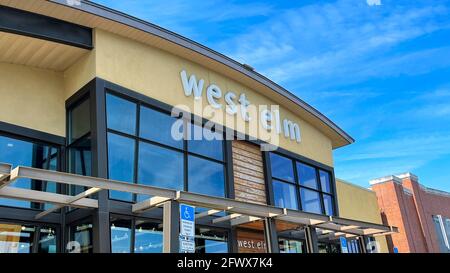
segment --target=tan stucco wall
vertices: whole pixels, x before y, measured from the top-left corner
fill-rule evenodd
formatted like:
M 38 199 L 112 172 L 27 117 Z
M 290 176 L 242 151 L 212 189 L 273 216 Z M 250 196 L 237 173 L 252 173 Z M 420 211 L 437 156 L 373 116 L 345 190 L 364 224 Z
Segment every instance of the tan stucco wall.
M 336 184 L 338 200 L 339 212 L 340 217 L 346 218 L 379 224 L 382 224 L 381 216 L 375 192 L 352 184 L 341 180 L 336 179 Z M 387 243 L 385 237 L 377 237 L 376 240 L 380 243 L 381 253 L 387 253 L 388 251 Z
M 65 136 L 65 108 L 64 81 L 62 73 L 54 72 L 47 70 L 32 68 L 26 66 L 3 63 L 0 63 L 0 94 L 1 98 L 0 117 L 0 121 L 61 136 Z
M 223 94 L 231 90 L 238 94 L 245 93 L 249 101 L 255 105 L 274 105 L 278 104 L 270 99 L 271 94 L 262 94 L 218 73 L 171 53 L 101 30 L 95 30 L 96 50 L 96 70 L 97 76 L 173 106 L 183 104 L 194 110 L 194 99 L 184 95 L 180 74 L 181 70 L 186 70 L 188 75 L 195 74 L 197 79 L 201 78 L 205 80 L 203 100 L 203 106 L 208 105 L 205 93 L 206 87 L 211 83 L 218 85 L 222 90 Z M 333 166 L 331 140 L 313 126 L 281 106 L 280 115 L 282 119 L 287 118 L 299 124 L 302 132 L 302 143 L 297 143 L 280 135 L 279 146 L 283 148 L 328 165 Z M 221 117 L 226 116 L 223 109 L 213 117 L 205 117 L 221 124 L 225 124 Z M 255 137 L 256 132 L 245 132 Z M 234 124 L 226 123 L 230 127 L 235 128 Z M 225 105 L 223 97 L 219 102 Z M 241 119 L 237 114 L 234 119 Z
M 82 57 L 64 72 L 64 95 L 66 99 L 74 94 L 90 81 L 95 78 L 95 49 L 86 54 Z
M 195 109 L 193 97 L 185 97 L 179 72 L 186 70 L 188 75 L 195 74 L 197 79 L 201 78 L 205 80 L 202 103 L 202 108 L 209 105 L 206 98 L 206 88 L 211 82 L 217 85 L 223 90 L 222 98 L 218 101 L 225 106 L 223 95 L 229 91 L 233 91 L 238 97 L 241 93 L 245 93 L 252 105 L 279 105 L 276 101 L 280 97 L 274 93 L 270 92 L 261 93 L 221 74 L 196 63 L 160 49 L 101 30 L 95 29 L 94 34 L 95 49 L 87 53 L 63 73 L 59 73 L 46 70 L 33 69 L 25 66 L 12 66 L 5 64 L 1 64 L 3 73 L 1 90 L 5 95 L 1 98 L 6 106 L 0 110 L 0 120 L 33 129 L 63 136 L 65 135 L 65 100 L 67 99 L 96 76 L 112 82 L 173 106 L 185 105 L 191 109 Z M 288 110 L 284 107 L 280 107 L 280 114 L 281 120 L 288 119 L 300 124 L 302 141 L 300 143 L 274 133 L 272 137 L 276 136 L 278 140 L 271 142 L 285 149 L 333 167 L 332 150 L 332 142 L 329 137 L 317 129 L 317 125 L 308 123 L 300 116 Z M 203 116 L 206 118 L 240 131 L 234 124 L 238 123 L 245 124 L 239 113 L 232 118 L 230 123 L 224 121 L 223 117 L 229 117 L 223 108 L 215 112 L 214 116 Z M 257 130 L 244 131 L 244 133 L 261 139 L 257 132 L 267 132 L 263 129 Z M 253 121 L 259 120 L 259 109 L 257 114 L 252 116 Z

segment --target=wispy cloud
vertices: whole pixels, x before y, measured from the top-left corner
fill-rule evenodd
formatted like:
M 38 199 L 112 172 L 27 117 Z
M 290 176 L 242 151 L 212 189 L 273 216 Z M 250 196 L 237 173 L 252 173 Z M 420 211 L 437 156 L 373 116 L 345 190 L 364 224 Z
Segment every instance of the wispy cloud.
M 369 143 L 367 143 L 356 152 L 352 152 L 351 154 L 343 155 L 339 155 L 339 160 L 344 162 L 349 161 L 373 159 L 407 158 L 415 157 L 424 158 L 432 158 L 443 155 L 450 155 L 450 134 L 444 134 L 446 135 L 438 134 L 433 135 L 427 134 L 423 134 L 421 135 L 405 135 L 394 138 L 389 138 Z
M 360 81 L 372 77 L 381 77 L 397 73 L 401 67 L 403 73 L 420 73 L 432 68 L 436 62 L 443 63 L 442 59 L 432 58 L 419 68 L 412 66 L 404 66 L 405 63 L 430 57 L 442 56 L 440 51 L 449 49 L 431 49 L 427 51 L 411 52 L 404 55 L 389 55 L 389 50 L 402 43 L 450 26 L 449 22 L 444 24 L 438 18 L 449 15 L 449 9 L 444 5 L 432 5 L 419 7 L 399 5 L 392 1 L 384 5 L 389 7 L 375 10 L 364 4 L 359 5 L 353 1 L 343 0 L 331 3 L 315 4 L 283 12 L 260 25 L 253 27 L 230 41 L 225 41 L 220 44 L 221 48 L 237 59 L 253 65 L 266 75 L 282 83 L 297 82 L 305 82 L 302 86 L 317 84 L 317 79 L 331 81 L 334 85 L 337 80 L 349 82 Z
M 240 3 L 236 1 L 218 0 L 198 1 L 172 0 L 156 1 L 129 0 L 125 1 L 95 0 L 95 2 L 109 6 L 150 22 L 154 23 L 191 38 L 205 40 L 206 36 L 204 32 L 212 26 L 219 28 L 224 22 L 261 16 L 267 16 L 271 14 L 272 9 L 270 4 L 260 3 L 256 2 Z

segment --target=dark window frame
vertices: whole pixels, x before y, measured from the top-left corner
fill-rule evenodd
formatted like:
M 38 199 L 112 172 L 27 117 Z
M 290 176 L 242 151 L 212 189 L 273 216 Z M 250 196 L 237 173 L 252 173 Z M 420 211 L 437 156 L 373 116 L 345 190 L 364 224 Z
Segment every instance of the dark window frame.
M 55 158 L 57 159 L 56 171 L 65 171 L 64 156 L 65 148 L 63 143 L 65 142 L 65 138 L 34 130 L 2 122 L 0 122 L 0 136 L 17 140 L 33 144 L 47 146 L 51 149 L 47 152 L 50 153 L 52 149 L 56 149 L 56 155 L 52 154 L 50 160 L 46 160 L 46 164 L 50 164 L 51 160 Z M 35 203 L 40 207 L 36 208 L 30 207 L 29 208 L 9 206 L 5 205 L 0 205 L 0 208 L 26 209 L 29 210 L 41 211 L 45 209 L 45 204 L 32 202 L 30 201 L 31 204 Z M 56 193 L 64 193 L 65 189 L 65 186 L 59 183 L 56 183 Z M 53 182 L 51 181 L 40 181 L 43 182 Z M 3 162 L 6 163 L 11 163 L 9 162 Z
M 171 116 L 171 109 L 168 107 L 161 107 L 161 104 L 151 101 L 145 101 L 134 96 L 132 96 L 131 92 L 124 93 L 119 91 L 120 89 L 113 86 L 105 86 L 105 103 L 106 101 L 106 96 L 109 94 L 136 104 L 136 129 L 134 135 L 109 128 L 107 124 L 107 117 L 105 114 L 106 134 L 110 133 L 133 140 L 135 144 L 134 159 L 134 166 L 133 183 L 135 184 L 139 182 L 138 176 L 139 156 L 139 145 L 141 142 L 160 147 L 171 151 L 178 152 L 183 154 L 184 173 L 183 174 L 183 191 L 189 191 L 189 179 L 188 175 L 189 169 L 189 156 L 194 156 L 201 159 L 220 164 L 223 166 L 224 181 L 224 197 L 228 198 L 232 198 L 234 195 L 231 179 L 233 173 L 229 171 L 232 167 L 232 161 L 229 155 L 232 154 L 228 152 L 229 146 L 228 142 L 225 138 L 225 130 L 222 131 L 213 126 L 214 131 L 222 134 L 222 160 L 206 156 L 201 154 L 189 151 L 188 146 L 189 140 L 183 139 L 182 149 L 166 144 L 145 138 L 140 136 L 140 117 L 142 107 L 146 107 L 154 111 Z M 201 122 L 195 118 L 191 118 L 191 124 L 194 124 L 203 128 L 205 124 L 205 119 Z M 121 200 L 109 197 L 109 199 L 128 203 L 133 203 L 137 202 L 137 195 L 133 193 L 132 201 Z M 109 157 L 107 154 L 106 162 L 109 163 Z M 105 110 L 107 111 L 107 105 L 105 105 Z M 105 140 L 108 146 L 108 139 Z
M 303 211 L 302 199 L 300 193 L 301 189 L 313 191 L 319 194 L 319 198 L 322 215 L 326 215 L 326 212 L 324 199 L 324 195 L 331 196 L 333 212 L 331 216 L 338 216 L 336 184 L 334 176 L 334 170 L 330 167 L 283 150 L 279 148 L 277 151 L 265 152 L 263 154 L 265 175 L 266 179 L 266 184 L 267 202 L 271 205 L 275 205 L 274 199 L 273 182 L 274 180 L 291 185 L 296 186 L 296 194 L 299 211 Z M 273 176 L 271 169 L 271 158 L 270 160 L 271 153 L 291 160 L 294 174 L 294 182 Z M 298 163 L 315 168 L 315 177 L 317 185 L 317 189 L 306 186 L 300 184 L 298 173 L 297 163 Z M 320 170 L 329 174 L 330 192 L 323 192 L 320 177 Z

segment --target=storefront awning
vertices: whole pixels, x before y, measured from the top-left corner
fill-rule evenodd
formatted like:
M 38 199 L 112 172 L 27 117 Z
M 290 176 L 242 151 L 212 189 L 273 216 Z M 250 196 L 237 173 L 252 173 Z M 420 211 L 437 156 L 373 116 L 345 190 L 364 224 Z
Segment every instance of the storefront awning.
M 302 225 L 314 226 L 321 230 L 325 230 L 334 236 L 346 235 L 351 236 L 379 236 L 399 232 L 396 227 L 388 226 L 360 221 L 305 212 L 259 204 L 245 202 L 233 199 L 216 197 L 194 193 L 160 188 L 139 184 L 133 184 L 112 180 L 33 168 L 20 166 L 12 169 L 10 165 L 0 163 L 0 181 L 0 197 L 54 204 L 55 206 L 43 212 L 37 213 L 36 218 L 41 218 L 65 206 L 84 208 L 98 208 L 98 201 L 87 197 L 101 190 L 112 190 L 152 196 L 153 197 L 133 205 L 131 210 L 135 213 L 140 213 L 159 206 L 168 201 L 172 200 L 209 209 L 196 215 L 196 219 L 226 211 L 228 215 L 212 219 L 213 223 L 228 222 L 233 226 L 256 221 L 265 218 L 270 218 Z M 74 196 L 39 191 L 12 187 L 7 185 L 20 178 L 26 178 L 35 180 L 48 181 L 69 185 L 74 185 L 88 187 L 86 191 Z

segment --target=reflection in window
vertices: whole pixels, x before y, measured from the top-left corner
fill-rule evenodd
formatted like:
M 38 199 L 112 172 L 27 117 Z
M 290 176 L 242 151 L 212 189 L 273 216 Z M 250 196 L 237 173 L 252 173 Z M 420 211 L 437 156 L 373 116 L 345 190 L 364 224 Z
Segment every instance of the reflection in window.
M 42 226 L 41 227 L 29 224 L 0 223 L 0 253 L 56 253 L 57 249 L 55 229 L 50 227 Z
M 163 249 L 163 237 L 162 224 L 157 223 L 146 220 L 137 219 L 136 222 L 135 232 L 135 236 L 134 253 L 162 253 Z
M 176 140 L 173 138 L 171 133 L 173 124 L 177 119 L 167 114 L 142 106 L 140 114 L 140 137 L 143 138 L 160 143 L 162 143 L 174 147 L 182 149 L 183 147 L 183 140 Z
M 318 188 L 318 186 L 316 178 L 316 170 L 315 168 L 301 163 L 297 163 L 297 168 L 300 185 L 311 188 L 316 189 Z
M 127 100 L 118 97 L 107 93 L 106 97 L 107 119 L 108 128 L 125 133 L 132 135 L 135 135 L 136 127 L 136 104 Z
M 273 183 L 273 190 L 275 206 L 285 208 L 294 209 L 298 209 L 297 196 L 296 192 L 296 188 L 295 186 L 288 183 L 286 183 L 274 180 Z
M 292 182 L 294 182 L 294 176 L 293 165 L 291 160 L 285 157 L 283 157 L 274 153 L 270 153 L 270 159 L 272 176 L 276 178 L 281 179 Z
M 223 164 L 218 163 L 190 155 L 188 159 L 188 169 L 189 167 L 188 176 L 188 188 L 190 192 L 193 192 L 208 195 L 221 197 L 225 197 L 225 187 L 224 185 L 225 181 L 224 168 Z
M 270 160 L 273 185 L 273 200 L 275 206 L 284 207 L 294 209 L 300 208 L 306 212 L 330 215 L 331 216 L 335 214 L 334 193 L 332 185 L 331 176 L 329 172 L 300 162 L 274 153 L 270 153 Z M 301 204 L 296 204 L 298 199 Z M 295 171 L 297 175 L 293 175 Z M 295 165 L 295 170 L 293 169 Z
M 306 248 L 305 243 L 304 241 L 289 239 L 280 238 L 279 241 L 279 247 L 280 253 L 304 253 L 306 252 Z
M 330 175 L 328 172 L 320 170 L 319 172 L 320 176 L 321 188 L 322 191 L 328 193 L 332 193 L 331 183 L 330 179 Z
M 108 133 L 108 153 L 109 179 L 132 183 L 133 183 L 134 179 L 134 161 L 135 143 L 134 139 L 129 138 L 120 136 L 112 133 Z M 124 192 L 110 191 L 110 197 L 114 199 L 118 199 L 128 201 L 133 201 L 131 193 Z
M 55 231 L 53 228 L 43 227 L 39 229 L 39 233 L 38 252 L 41 253 L 56 253 L 57 251 L 56 236 Z
M 123 219 L 118 216 L 113 216 L 111 219 L 111 245 L 113 253 L 162 253 L 163 249 L 163 241 L 162 224 L 152 220 L 140 218 L 133 218 Z
M 85 135 L 90 131 L 90 100 L 86 99 L 78 105 L 73 108 L 69 111 L 69 123 L 70 127 L 69 132 L 69 143 L 71 143 Z
M 448 248 L 447 243 L 450 239 L 449 234 L 450 236 L 450 230 L 447 229 L 450 227 L 450 220 L 445 218 L 440 215 L 433 215 L 432 217 L 435 227 L 436 234 L 437 240 L 439 244 L 440 250 L 443 253 L 450 253 L 450 249 Z
M 318 245 L 319 253 L 326 253 L 330 254 L 335 253 L 340 253 L 340 247 L 339 243 L 335 242 L 319 242 Z
M 196 253 L 228 253 L 228 242 L 226 232 L 215 230 L 208 228 L 197 228 L 195 238 Z
M 322 213 L 321 203 L 319 193 L 315 191 L 309 190 L 301 187 L 300 191 L 302 207 L 302 210 L 306 212 L 317 213 L 319 214 Z
M 141 102 L 132 102 L 108 93 L 107 97 L 108 157 L 110 179 L 159 187 L 180 190 L 186 190 L 211 195 L 225 197 L 225 168 L 223 134 L 211 131 L 196 125 L 188 126 L 194 134 L 199 132 L 201 136 L 207 138 L 202 140 L 183 140 L 177 141 L 173 139 L 171 134 L 172 126 L 177 120 L 168 114 L 146 106 Z M 134 195 L 110 191 L 110 198 L 128 201 L 142 201 L 150 196 Z
M 18 165 L 50 170 L 57 170 L 58 166 L 58 149 L 55 147 L 16 139 L 4 136 L 0 136 L 0 162 L 11 163 L 13 167 L 20 166 Z M 38 180 L 34 180 L 25 178 L 20 178 L 9 186 L 27 189 L 57 193 L 57 183 Z M 48 204 L 46 207 L 38 203 L 8 199 L 0 199 L 0 205 L 9 206 L 30 208 L 43 209 L 48 208 Z
M 81 248 L 77 249 L 67 250 L 70 252 L 75 252 L 75 254 L 78 250 L 80 253 L 92 253 L 93 251 L 92 239 L 93 235 L 93 227 L 91 223 L 86 222 L 86 223 L 75 225 L 70 227 L 70 240 L 73 241 L 77 242 L 77 244 Z
M 33 241 L 34 235 L 36 231 L 35 227 L 30 225 L 3 224 L 0 224 L 0 253 L 32 253 Z
M 334 215 L 334 209 L 332 196 L 325 194 L 323 194 L 323 200 L 324 204 L 325 214 L 330 216 Z
M 146 185 L 161 187 L 179 190 L 183 190 L 184 186 L 183 184 L 184 178 L 183 179 L 184 168 L 183 153 L 147 143 L 141 142 L 139 145 L 138 179 L 138 181 Z M 149 197 L 147 197 L 138 195 L 138 202 Z
M 221 161 L 223 160 L 223 133 L 214 132 L 206 128 L 193 124 L 189 132 L 188 137 L 188 150 L 189 152 L 205 156 L 214 159 Z
M 131 237 L 132 239 L 131 227 L 132 223 L 131 220 L 125 220 L 117 219 L 111 221 L 111 253 L 130 253 L 131 247 Z

